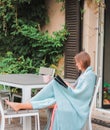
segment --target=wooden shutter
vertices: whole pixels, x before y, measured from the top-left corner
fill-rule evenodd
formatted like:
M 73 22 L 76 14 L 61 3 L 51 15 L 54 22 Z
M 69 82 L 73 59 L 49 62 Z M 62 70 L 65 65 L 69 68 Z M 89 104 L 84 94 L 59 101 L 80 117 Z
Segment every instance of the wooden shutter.
M 80 4 L 79 0 L 66 0 L 65 3 L 66 22 L 66 26 L 70 34 L 65 44 L 65 71 L 64 76 L 65 78 L 76 79 L 78 76 L 78 72 L 76 68 L 74 60 L 73 60 L 75 55 L 80 51 L 80 44 L 79 46 L 80 42 Z

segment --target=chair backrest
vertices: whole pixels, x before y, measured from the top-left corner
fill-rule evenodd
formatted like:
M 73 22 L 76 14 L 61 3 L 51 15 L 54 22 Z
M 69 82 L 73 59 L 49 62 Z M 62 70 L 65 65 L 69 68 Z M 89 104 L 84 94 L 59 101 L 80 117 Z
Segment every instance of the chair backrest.
M 91 101 L 90 104 L 90 110 L 89 115 L 85 124 L 82 130 L 92 130 L 92 125 L 91 120 L 92 110 L 95 104 L 95 108 L 96 106 L 96 99 L 98 90 L 101 85 L 102 79 L 100 76 L 99 78 L 97 78 L 96 84 L 94 90 L 93 96 Z
M 92 111 L 92 109 L 94 105 L 94 104 L 96 101 L 96 99 L 99 87 L 101 86 L 102 79 L 103 78 L 99 77 L 95 86 L 93 95 L 92 100 L 90 106 L 90 111 Z
M 55 73 L 55 69 L 53 68 L 44 67 L 40 67 L 39 71 L 39 75 L 51 75 L 49 76 L 53 77 Z
M 102 78 L 100 76 L 97 80 L 97 82 L 95 86 L 93 95 L 90 105 L 89 119 L 89 129 L 92 130 L 91 121 L 92 110 L 95 104 L 95 108 L 96 106 L 96 100 L 99 87 L 101 87 Z

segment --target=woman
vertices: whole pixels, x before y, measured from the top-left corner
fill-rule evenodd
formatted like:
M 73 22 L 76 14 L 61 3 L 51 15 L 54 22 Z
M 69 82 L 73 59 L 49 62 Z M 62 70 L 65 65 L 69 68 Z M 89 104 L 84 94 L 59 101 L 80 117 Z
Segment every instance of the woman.
M 57 81 L 53 80 L 41 90 L 38 94 L 33 97 L 32 97 L 30 101 L 26 103 L 15 103 L 7 101 L 5 102 L 9 105 L 16 111 L 20 110 L 21 109 L 39 109 L 46 108 L 50 107 L 55 104 L 54 111 L 52 117 L 51 124 L 47 130 L 68 130 L 66 129 L 73 130 L 81 130 L 83 127 L 87 119 L 89 112 L 89 106 L 92 96 L 95 84 L 96 78 L 96 77 L 90 66 L 90 57 L 88 53 L 84 52 L 81 52 L 75 56 L 75 60 L 77 68 L 82 72 L 81 74 L 73 86 L 70 86 L 68 83 L 68 87 L 67 89 L 61 86 Z

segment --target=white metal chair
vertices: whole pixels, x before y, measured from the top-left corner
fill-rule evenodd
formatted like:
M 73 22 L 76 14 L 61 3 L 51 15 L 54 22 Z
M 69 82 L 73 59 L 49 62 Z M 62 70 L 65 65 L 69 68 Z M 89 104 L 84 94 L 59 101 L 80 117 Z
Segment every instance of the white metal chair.
M 40 67 L 39 71 L 39 75 L 48 75 L 52 78 L 53 78 L 55 73 L 55 69 L 54 68 L 44 67 Z M 37 89 L 38 91 L 40 90 L 38 89 Z
M 99 87 L 101 86 L 102 79 L 103 78 L 99 77 L 95 86 L 94 91 L 93 97 L 90 104 L 90 110 L 88 119 L 83 129 L 84 130 L 92 130 L 92 111 L 94 107 L 95 109 L 96 105 L 96 99 Z
M 0 92 L 0 98 L 3 99 L 11 99 L 11 95 L 10 90 L 7 90 L 4 84 L 2 91 L 1 89 Z
M 51 75 L 49 76 L 53 77 L 55 73 L 55 69 L 53 68 L 44 67 L 40 67 L 39 71 L 39 75 Z
M 5 99 L 9 100 L 10 99 L 9 95 L 3 94 L 5 93 L 0 93 L 0 99 L 3 100 L 7 100 Z
M 0 101 L 0 107 L 1 121 L 1 130 L 5 130 L 5 119 L 9 118 L 7 119 L 14 118 L 21 117 L 25 117 L 29 116 L 27 117 L 34 116 L 35 118 L 35 130 L 40 130 L 40 124 L 39 115 L 39 111 L 37 110 L 21 110 L 17 112 L 10 109 L 5 109 L 3 106 L 3 104 L 1 100 Z
M 10 100 L 11 99 L 11 95 L 10 91 L 5 89 L 5 85 L 4 88 L 4 89 L 0 91 L 0 100 L 3 100 L 1 101 L 6 100 Z M 11 119 L 9 119 L 8 121 L 9 125 L 11 123 Z M 4 104 L 3 104 L 4 106 L 6 105 Z
M 16 97 L 20 99 L 21 101 L 19 102 L 22 102 L 22 95 L 20 94 L 13 93 L 12 96 L 11 101 L 15 102 L 15 99 Z

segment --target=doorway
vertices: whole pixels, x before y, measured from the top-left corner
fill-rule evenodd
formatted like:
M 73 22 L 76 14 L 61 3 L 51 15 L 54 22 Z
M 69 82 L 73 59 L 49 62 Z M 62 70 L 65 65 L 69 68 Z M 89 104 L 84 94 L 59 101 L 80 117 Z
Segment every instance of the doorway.
M 102 107 L 105 108 L 110 108 L 110 1 L 106 0 L 105 1 L 105 6 L 106 4 L 105 12 L 104 17 L 105 15 L 104 24 L 104 43 L 103 58 L 103 83 L 102 87 L 103 85 L 102 98 Z

